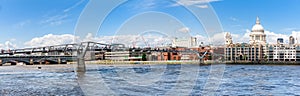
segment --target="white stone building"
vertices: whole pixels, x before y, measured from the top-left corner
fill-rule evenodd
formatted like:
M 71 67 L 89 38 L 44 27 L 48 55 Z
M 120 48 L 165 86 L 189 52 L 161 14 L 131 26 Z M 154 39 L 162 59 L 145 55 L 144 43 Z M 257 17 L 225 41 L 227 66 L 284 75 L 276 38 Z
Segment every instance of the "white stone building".
M 174 38 L 172 42 L 172 47 L 184 47 L 188 48 L 195 47 L 199 47 L 199 46 L 197 42 L 197 38 L 195 37 L 192 37 L 188 38 Z
M 256 23 L 252 28 L 252 30 L 250 34 L 250 44 L 260 44 L 265 45 L 266 43 L 266 34 L 264 33 L 264 29 L 260 22 L 259 18 L 257 16 Z
M 226 39 L 224 52 L 226 61 L 247 61 L 260 61 L 264 60 L 264 57 L 266 53 L 264 49 L 266 49 L 266 34 L 264 33 L 264 29 L 260 23 L 260 21 L 258 17 L 257 16 L 256 23 L 252 28 L 252 30 L 250 34 L 250 39 L 249 44 L 245 43 L 240 44 L 238 43 L 234 44 L 232 41 L 232 36 L 231 38 L 230 33 L 226 33 L 225 35 L 225 39 Z
M 300 61 L 300 45 L 298 44 L 272 44 L 268 45 L 268 53 L 267 51 L 268 55 L 267 56 L 269 61 Z

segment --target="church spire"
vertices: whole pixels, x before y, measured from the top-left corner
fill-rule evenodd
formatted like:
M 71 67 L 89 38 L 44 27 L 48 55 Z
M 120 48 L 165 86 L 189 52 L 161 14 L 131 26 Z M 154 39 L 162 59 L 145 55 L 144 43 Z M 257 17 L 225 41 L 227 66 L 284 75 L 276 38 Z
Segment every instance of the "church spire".
M 256 24 L 260 24 L 259 16 L 258 18 L 257 16 L 256 23 Z

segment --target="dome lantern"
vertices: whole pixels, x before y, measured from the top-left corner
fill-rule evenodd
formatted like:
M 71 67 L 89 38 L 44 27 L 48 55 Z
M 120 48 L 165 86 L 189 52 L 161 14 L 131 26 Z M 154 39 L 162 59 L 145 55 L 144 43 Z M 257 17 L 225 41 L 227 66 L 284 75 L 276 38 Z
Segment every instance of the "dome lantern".
M 264 33 L 264 29 L 262 25 L 260 23 L 259 17 L 256 18 L 256 23 L 252 28 L 252 32 L 260 32 Z
M 259 16 L 258 18 L 257 16 L 256 23 L 256 24 L 260 24 Z
M 250 44 L 266 44 L 266 34 L 264 33 L 264 29 L 260 22 L 260 20 L 257 16 L 256 21 L 255 25 L 252 27 L 252 30 L 250 34 Z

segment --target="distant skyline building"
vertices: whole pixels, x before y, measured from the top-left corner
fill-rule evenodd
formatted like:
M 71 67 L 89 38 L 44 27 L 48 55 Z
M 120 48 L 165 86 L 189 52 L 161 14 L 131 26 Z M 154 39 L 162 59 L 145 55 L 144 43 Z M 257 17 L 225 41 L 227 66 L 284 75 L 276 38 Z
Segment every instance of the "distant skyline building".
M 284 43 L 284 39 L 282 38 L 278 38 L 277 40 L 277 44 L 283 44 Z
M 291 45 L 295 44 L 295 38 L 292 36 L 290 36 L 289 39 L 289 44 Z

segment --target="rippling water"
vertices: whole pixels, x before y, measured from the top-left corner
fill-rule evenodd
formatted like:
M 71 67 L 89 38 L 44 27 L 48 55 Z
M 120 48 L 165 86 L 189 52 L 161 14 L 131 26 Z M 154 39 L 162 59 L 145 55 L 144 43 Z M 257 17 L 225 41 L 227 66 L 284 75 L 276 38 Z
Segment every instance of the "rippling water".
M 220 85 L 221 94 L 229 94 L 250 95 L 258 94 L 262 95 L 300 95 L 300 66 L 284 66 L 274 65 L 270 66 L 262 65 L 232 65 L 228 66 L 227 64 L 225 73 L 223 77 L 221 87 Z
M 38 70 L 33 67 L 27 68 L 29 67 L 23 68 L 22 66 L 12 67 L 4 66 L 0 67 L 0 95 L 123 95 L 133 95 L 137 96 L 154 95 L 229 95 L 300 95 L 300 66 L 282 65 L 283 66 L 275 65 L 226 65 L 204 66 L 182 64 L 184 65 L 88 65 L 88 71 L 84 74 L 76 74 L 71 70 L 73 70 L 72 66 L 68 66 L 58 67 L 54 66 L 45 68 L 42 66 L 43 70 Z M 51 69 L 57 69 L 55 70 L 49 70 Z

